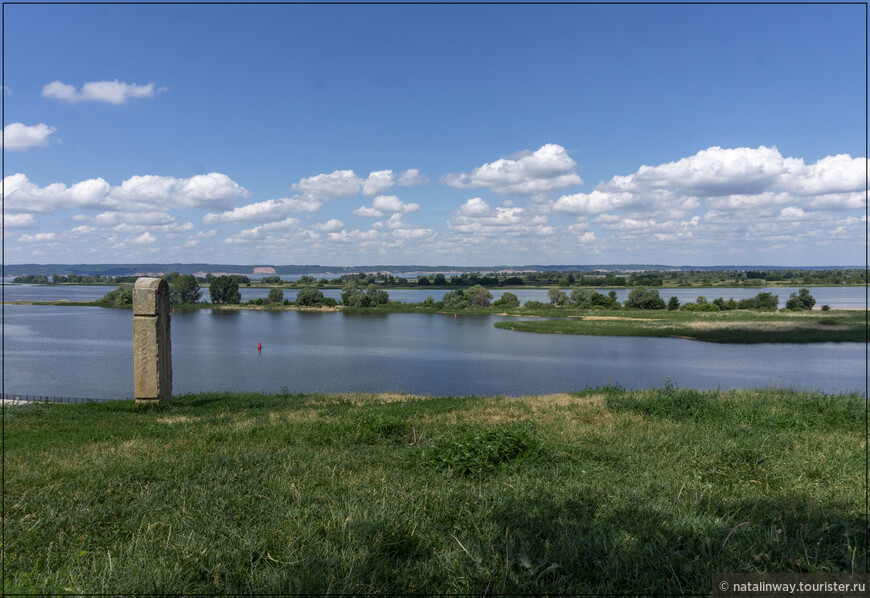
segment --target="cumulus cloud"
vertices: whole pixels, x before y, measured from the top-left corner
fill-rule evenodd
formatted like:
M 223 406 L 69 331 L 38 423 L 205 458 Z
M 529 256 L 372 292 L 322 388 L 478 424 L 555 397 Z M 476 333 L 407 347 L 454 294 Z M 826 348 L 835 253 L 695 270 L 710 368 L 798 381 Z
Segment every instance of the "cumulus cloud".
M 337 170 L 329 174 L 320 174 L 310 177 L 301 179 L 298 183 L 292 185 L 293 190 L 318 199 L 331 199 L 356 195 L 360 190 L 363 180 L 356 175 L 353 170 Z
M 248 196 L 249 192 L 226 175 L 219 173 L 213 173 L 186 178 L 148 175 L 131 177 L 117 186 L 112 186 L 102 178 L 90 179 L 68 186 L 62 183 L 55 183 L 41 187 L 31 182 L 26 175 L 19 173 L 5 177 L 6 202 L 5 206 L 8 211 L 46 213 L 60 210 L 77 208 L 128 211 L 153 210 L 196 207 L 215 208 L 229 207 L 233 199 Z
M 156 242 L 156 237 L 149 232 L 146 231 L 139 236 L 132 239 L 131 242 L 137 244 L 152 244 Z
M 375 198 L 371 207 L 363 206 L 353 211 L 355 215 L 363 217 L 371 217 L 378 218 L 383 216 L 387 213 L 411 213 L 419 210 L 420 206 L 416 203 L 404 203 L 398 197 L 393 195 L 387 196 L 382 195 Z
M 27 235 L 27 234 L 19 236 L 19 241 L 27 243 L 33 242 L 34 243 L 39 243 L 51 241 L 55 240 L 56 234 L 54 233 L 38 233 L 33 235 Z
M 365 196 L 374 196 L 387 190 L 395 184 L 395 177 L 392 170 L 382 170 L 380 171 L 374 171 L 370 173 L 368 178 L 362 183 L 362 191 Z
M 493 208 L 480 198 L 471 198 L 457 210 L 448 222 L 448 226 L 455 231 L 459 232 L 484 236 L 538 234 L 551 234 L 555 231 L 551 226 L 546 226 L 547 220 L 546 216 L 539 214 L 534 214 L 520 207 L 503 205 Z
M 4 228 L 28 228 L 35 225 L 35 220 L 32 214 L 8 214 L 4 216 L 3 222 Z
M 313 229 L 318 231 L 325 232 L 333 232 L 342 230 L 345 226 L 344 223 L 337 219 L 333 218 L 324 223 L 319 223 L 312 226 Z
M 426 184 L 429 181 L 422 175 L 421 175 L 418 169 L 408 169 L 401 174 L 397 183 L 399 185 L 408 187 L 422 185 Z
M 722 148 L 717 146 L 703 150 L 692 156 L 656 166 L 643 165 L 634 174 L 613 176 L 609 181 L 600 183 L 592 192 L 561 196 L 552 207 L 556 212 L 585 216 L 620 210 L 631 216 L 650 215 L 665 219 L 681 218 L 702 207 L 719 211 L 740 211 L 748 213 L 790 205 L 803 210 L 838 210 L 862 208 L 866 160 L 845 155 L 829 156 L 807 166 L 800 158 L 783 157 L 776 147 L 740 148 Z
M 421 208 L 417 203 L 403 203 L 398 197 L 393 195 L 389 196 L 382 196 L 384 195 L 376 197 L 373 201 L 373 208 L 382 212 L 395 212 L 408 213 L 417 211 Z
M 219 222 L 261 222 L 279 219 L 291 213 L 313 213 L 320 209 L 322 202 L 315 199 L 296 196 L 289 198 L 272 199 L 245 205 L 220 213 L 208 213 L 203 218 L 203 222 L 207 224 Z
M 441 179 L 444 184 L 458 188 L 473 188 L 486 187 L 499 194 L 508 195 L 532 195 L 583 183 L 582 179 L 574 171 L 577 165 L 562 146 L 554 144 L 546 144 L 534 152 L 524 151 L 510 158 L 503 158 L 476 168 L 470 173 L 448 174 Z
M 366 206 L 362 206 L 356 209 L 351 212 L 356 215 L 361 217 L 372 218 L 379 218 L 383 216 L 382 212 L 374 208 Z
M 233 242 L 233 240 L 241 240 L 261 238 L 261 234 L 279 231 L 284 231 L 298 228 L 300 224 L 300 220 L 290 217 L 281 221 L 268 223 L 241 231 L 234 236 L 227 239 L 226 242 Z
M 84 83 L 80 91 L 75 86 L 56 80 L 44 86 L 41 96 L 45 98 L 55 99 L 71 103 L 76 103 L 80 101 L 100 101 L 118 105 L 123 104 L 130 98 L 149 98 L 155 96 L 155 87 L 153 83 L 142 85 L 119 82 L 118 80 L 93 82 Z
M 44 146 L 48 145 L 48 137 L 57 130 L 54 128 L 42 123 L 36 125 L 28 126 L 21 123 L 12 123 L 5 126 L 3 130 L 4 149 L 8 150 L 17 151 L 26 150 L 30 148 Z

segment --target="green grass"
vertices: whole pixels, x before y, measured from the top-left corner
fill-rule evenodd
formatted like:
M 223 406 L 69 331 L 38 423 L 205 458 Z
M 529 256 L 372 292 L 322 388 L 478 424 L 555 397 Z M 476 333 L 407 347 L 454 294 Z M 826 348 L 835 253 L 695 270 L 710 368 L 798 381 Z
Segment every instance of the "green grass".
M 709 593 L 713 572 L 862 572 L 866 561 L 868 528 L 863 513 L 865 399 L 856 395 L 833 396 L 785 391 L 704 392 L 667 386 L 661 390 L 631 391 L 609 388 L 543 397 L 445 397 L 203 394 L 179 396 L 168 406 L 138 408 L 131 402 L 16 407 L 6 409 L 5 448 L 6 592 L 74 593 L 367 593 L 459 592 L 464 593 Z
M 653 310 L 622 310 L 611 312 L 587 312 L 571 319 L 557 319 L 534 321 L 499 322 L 494 325 L 499 328 L 527 332 L 592 335 L 674 337 L 711 342 L 728 343 L 773 343 L 848 342 L 864 342 L 866 338 L 865 312 L 856 310 L 807 311 L 803 312 L 777 311 L 770 312 L 741 310 L 718 312 L 696 312 Z

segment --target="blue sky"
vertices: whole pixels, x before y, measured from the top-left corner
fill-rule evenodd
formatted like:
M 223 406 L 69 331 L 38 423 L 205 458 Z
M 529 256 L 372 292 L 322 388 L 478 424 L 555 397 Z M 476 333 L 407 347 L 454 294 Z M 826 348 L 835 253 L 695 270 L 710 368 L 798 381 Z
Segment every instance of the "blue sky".
M 865 243 L 865 7 L 856 5 L 562 5 L 496 6 L 474 5 L 6 5 L 4 26 L 5 254 L 6 263 L 184 262 L 353 265 L 395 264 L 462 265 L 618 263 L 820 265 L 863 264 Z

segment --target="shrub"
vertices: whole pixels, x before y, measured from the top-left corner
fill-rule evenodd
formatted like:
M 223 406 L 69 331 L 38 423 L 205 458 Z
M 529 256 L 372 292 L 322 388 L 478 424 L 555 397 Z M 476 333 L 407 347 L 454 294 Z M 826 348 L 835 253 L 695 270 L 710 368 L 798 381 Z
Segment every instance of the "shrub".
M 297 295 L 296 304 L 299 306 L 314 306 L 322 304 L 325 298 L 323 293 L 314 288 L 308 287 L 300 290 Z
M 664 301 L 660 296 L 658 290 L 654 289 L 649 289 L 641 287 L 632 290 L 629 294 L 628 298 L 625 303 L 625 308 L 644 309 L 665 309 L 666 305 Z
M 808 289 L 802 288 L 796 293 L 791 293 L 790 297 L 785 304 L 786 309 L 793 310 L 811 310 L 814 305 L 815 305 L 816 301 L 811 295 Z
M 503 307 L 507 308 L 518 307 L 520 304 L 519 300 L 516 295 L 509 292 L 504 292 L 499 299 L 492 303 L 492 306 L 497 307 Z
M 108 305 L 123 306 L 132 305 L 132 293 L 133 289 L 132 285 L 121 285 L 116 289 L 108 293 L 98 300 L 98 303 Z

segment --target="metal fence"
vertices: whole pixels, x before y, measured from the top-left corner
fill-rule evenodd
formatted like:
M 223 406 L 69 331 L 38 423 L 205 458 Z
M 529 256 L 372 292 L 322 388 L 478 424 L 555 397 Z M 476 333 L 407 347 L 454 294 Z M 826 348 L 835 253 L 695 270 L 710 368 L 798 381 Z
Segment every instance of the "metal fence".
M 4 405 L 17 405 L 37 403 L 62 403 L 71 404 L 76 403 L 99 402 L 113 401 L 119 399 L 92 398 L 76 397 L 66 397 L 33 395 L 13 393 L 4 393 L 2 396 L 2 401 Z

